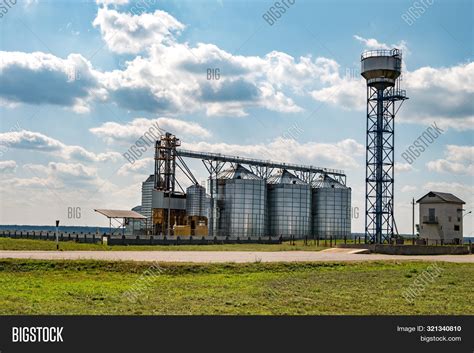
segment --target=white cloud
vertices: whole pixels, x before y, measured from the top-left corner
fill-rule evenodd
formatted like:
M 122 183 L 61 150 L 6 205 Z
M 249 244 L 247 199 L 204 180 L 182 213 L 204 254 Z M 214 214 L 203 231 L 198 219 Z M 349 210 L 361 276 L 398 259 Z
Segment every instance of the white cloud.
M 96 3 L 99 5 L 103 5 L 107 6 L 110 5 L 117 6 L 124 5 L 129 3 L 129 0 L 96 0 Z
M 73 159 L 86 162 L 97 162 L 114 161 L 120 158 L 120 154 L 116 152 L 95 153 L 91 152 L 80 146 L 67 145 L 57 140 L 40 133 L 24 130 L 10 132 L 0 133 L 0 146 L 4 146 L 10 148 L 43 152 L 47 153 L 51 153 L 65 159 Z
M 177 35 L 186 27 L 174 17 L 163 11 L 133 15 L 104 6 L 99 8 L 94 24 L 100 28 L 104 40 L 112 51 L 122 53 L 141 53 L 133 59 L 127 61 L 123 70 L 101 72 L 94 70 L 89 62 L 79 54 L 71 54 L 65 59 L 42 53 L 1 52 L 0 104 L 11 107 L 18 103 L 39 104 L 54 104 L 68 107 L 79 113 L 89 112 L 92 102 L 108 102 L 116 104 L 125 110 L 157 113 L 163 115 L 204 112 L 209 116 L 246 116 L 250 108 L 260 108 L 283 113 L 295 113 L 303 111 L 290 94 L 299 96 L 310 95 L 313 99 L 349 110 L 364 110 L 366 102 L 364 80 L 360 77 L 354 78 L 342 76 L 338 62 L 327 58 L 313 58 L 309 55 L 296 58 L 282 52 L 273 51 L 261 57 L 234 55 L 212 44 L 199 43 L 195 46 L 178 42 Z M 404 73 L 403 85 L 410 99 L 403 107 L 397 117 L 397 121 L 413 123 L 431 124 L 434 119 L 442 128 L 471 129 L 474 125 L 474 115 L 472 105 L 474 98 L 474 63 L 466 63 L 447 68 L 436 68 L 424 67 Z M 369 48 L 388 48 L 394 46 L 407 50 L 405 42 L 401 41 L 395 45 L 389 45 L 370 38 L 354 37 Z M 209 69 L 219 69 L 219 79 L 207 78 Z M 122 1 L 104 1 L 99 2 L 105 5 L 118 4 Z M 73 76 L 77 74 L 80 79 L 71 79 L 71 67 Z M 25 82 L 30 89 L 24 91 Z
M 125 124 L 121 124 L 116 122 L 107 122 L 98 127 L 89 129 L 92 133 L 102 138 L 108 143 L 116 142 L 129 144 L 133 143 L 147 132 L 151 132 L 157 139 L 161 133 L 168 132 L 174 133 L 179 136 L 193 137 L 202 138 L 210 137 L 212 135 L 209 131 L 198 124 L 193 122 L 188 122 L 181 120 L 163 117 L 155 119 L 137 118 Z
M 373 38 L 367 39 L 357 35 L 352 36 L 357 40 L 363 43 L 367 49 L 392 49 L 391 47 L 384 43 L 381 43 L 377 40 Z
M 335 168 L 356 168 L 360 166 L 356 159 L 363 155 L 365 150 L 363 146 L 354 140 L 350 139 L 346 139 L 335 143 L 317 143 L 313 142 L 301 143 L 293 139 L 278 138 L 266 144 L 244 145 L 221 143 L 197 142 L 199 143 L 183 143 L 182 147 L 190 150 L 212 152 L 238 156 L 272 160 L 291 163 L 304 164 L 308 164 L 320 167 Z
M 429 170 L 441 173 L 446 173 L 464 175 L 474 175 L 474 146 L 469 146 L 447 145 L 445 153 L 445 159 L 440 159 L 431 161 L 426 164 Z
M 212 44 L 199 43 L 194 47 L 177 42 L 177 35 L 184 29 L 184 25 L 166 12 L 143 13 L 135 16 L 106 8 L 100 8 L 94 22 L 101 30 L 104 40 L 112 51 L 123 53 L 145 53 L 127 62 L 125 69 L 104 73 L 101 80 L 109 93 L 109 100 L 116 103 L 125 109 L 165 113 L 191 113 L 202 109 L 210 116 L 247 116 L 246 108 L 259 107 L 279 112 L 290 113 L 300 112 L 304 110 L 285 94 L 288 90 L 298 94 L 306 94 L 306 87 L 316 87 L 319 82 L 331 82 L 337 71 L 337 62 L 324 58 L 312 59 L 309 55 L 297 59 L 287 54 L 275 51 L 269 53 L 263 57 L 233 55 Z M 219 70 L 217 77 L 208 78 L 208 70 Z
M 393 44 L 388 44 L 381 42 L 374 38 L 364 38 L 358 35 L 354 35 L 353 37 L 360 42 L 363 43 L 366 48 L 366 49 L 371 50 L 383 49 L 384 50 L 390 50 L 395 48 L 400 49 L 402 50 L 403 54 L 408 54 L 408 49 L 406 41 L 402 40 L 400 42 Z
M 260 107 L 279 112 L 299 112 L 303 109 L 296 105 L 292 99 L 286 96 L 280 88 L 283 86 L 290 87 L 291 82 L 298 82 L 297 77 L 291 78 L 291 72 L 287 70 L 288 82 L 284 84 L 273 82 L 283 67 L 275 58 L 275 53 L 265 58 L 255 57 L 234 56 L 213 45 L 200 43 L 195 47 L 190 47 L 186 44 L 173 43 L 165 45 L 155 44 L 151 47 L 146 57 L 139 57 L 127 62 L 124 71 L 117 70 L 103 74 L 102 81 L 109 93 L 109 100 L 115 102 L 124 109 L 166 113 L 190 113 L 203 110 L 210 116 L 247 116 L 246 108 Z M 301 59 L 296 65 L 306 65 L 306 59 Z M 216 70 L 209 73 L 212 78 L 208 79 L 208 70 Z
M 148 50 L 153 44 L 162 43 L 168 43 L 175 40 L 175 35 L 184 29 L 185 26 L 165 11 L 157 10 L 153 13 L 145 13 L 137 14 L 120 12 L 104 7 L 98 9 L 97 16 L 92 24 L 99 28 L 104 39 L 109 49 L 114 52 L 121 54 L 136 54 Z
M 139 160 L 138 160 L 133 163 L 134 164 L 130 163 L 125 164 L 119 169 L 118 174 L 124 176 L 134 174 L 139 174 L 146 175 L 153 174 L 154 166 L 154 158 L 143 158 Z
M 332 85 L 318 90 L 313 90 L 310 95 L 316 100 L 338 106 L 346 110 L 359 110 L 361 111 L 365 109 L 366 101 L 366 87 L 363 78 L 355 79 L 344 77 L 339 77 Z
M 395 172 L 405 172 L 413 170 L 412 166 L 408 163 L 402 163 L 396 162 L 395 165 Z
M 462 64 L 447 68 L 438 68 L 424 67 L 404 74 L 403 85 L 410 99 L 404 106 L 399 115 L 399 121 L 415 123 L 422 123 L 428 125 L 435 121 L 441 128 L 451 128 L 459 130 L 468 130 L 474 128 L 474 107 L 472 103 L 474 100 L 474 62 Z
M 8 189 L 15 188 L 39 188 L 44 187 L 50 189 L 51 191 L 63 189 L 67 187 L 72 187 L 78 190 L 84 190 L 96 188 L 107 183 L 98 176 L 97 169 L 93 167 L 89 167 L 79 163 L 63 163 L 51 162 L 46 165 L 36 164 L 25 164 L 21 167 L 25 170 L 25 175 L 29 174 L 33 176 L 29 178 L 12 178 L 2 181 Z
M 97 74 L 92 68 L 91 63 L 79 54 L 70 54 L 65 60 L 50 54 L 39 52 L 28 53 L 0 51 L 0 95 L 5 104 L 12 103 L 43 104 L 51 104 L 69 107 L 78 112 L 89 112 L 89 103 L 92 98 L 99 98 L 104 92 L 100 90 Z
M 402 187 L 401 191 L 404 193 L 411 193 L 419 189 L 418 188 L 418 187 L 411 185 L 406 185 Z
M 17 165 L 15 161 L 11 160 L 6 160 L 8 161 L 0 161 L 0 173 L 4 173 L 6 174 L 15 172 Z

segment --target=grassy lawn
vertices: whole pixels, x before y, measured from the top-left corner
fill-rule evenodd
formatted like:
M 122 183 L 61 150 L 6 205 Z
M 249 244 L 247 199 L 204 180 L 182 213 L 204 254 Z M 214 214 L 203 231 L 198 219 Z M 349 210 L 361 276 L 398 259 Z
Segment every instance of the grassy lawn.
M 308 245 L 305 245 L 303 240 L 295 241 L 295 245 L 290 244 L 290 242 L 284 242 L 281 244 L 233 244 L 199 245 L 116 245 L 110 246 L 98 244 L 77 243 L 73 241 L 63 241 L 59 243 L 61 250 L 103 250 L 122 251 L 126 250 L 135 251 L 149 250 L 164 251 L 174 250 L 193 251 L 285 251 L 296 250 L 317 251 L 325 249 L 323 246 L 318 247 L 313 241 L 308 241 Z M 0 250 L 56 250 L 56 243 L 51 240 L 11 239 L 13 238 L 0 238 Z M 320 245 L 324 245 L 324 242 L 320 242 Z
M 416 303 L 408 304 L 402 296 L 403 290 L 411 285 L 418 275 L 428 267 L 428 263 L 410 262 L 328 263 L 268 264 L 262 263 L 240 264 L 161 264 L 155 275 L 141 276 L 151 264 L 122 262 L 75 261 L 0 260 L 0 314 L 183 314 L 294 314 L 298 315 L 313 314 L 327 315 L 332 314 L 414 314 L 474 314 L 474 264 L 438 263 L 443 270 L 433 283 L 428 284 Z M 130 301 L 131 297 L 126 295 L 133 288 L 137 288 L 138 300 Z

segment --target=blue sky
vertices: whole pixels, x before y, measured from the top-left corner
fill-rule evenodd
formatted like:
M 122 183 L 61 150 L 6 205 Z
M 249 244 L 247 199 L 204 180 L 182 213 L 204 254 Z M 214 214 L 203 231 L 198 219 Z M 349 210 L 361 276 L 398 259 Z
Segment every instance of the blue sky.
M 365 88 L 359 75 L 360 53 L 368 49 L 400 47 L 404 52 L 403 84 L 410 99 L 401 107 L 396 124 L 396 219 L 400 232 L 410 232 L 411 197 L 418 198 L 430 190 L 453 192 L 467 202 L 466 209 L 473 207 L 473 128 L 474 117 L 473 8 L 472 1 L 357 1 L 287 1 L 287 10 L 271 27 L 262 17 L 275 2 L 269 1 L 157 1 L 153 0 L 45 1 L 19 1 L 13 5 L 1 0 L 0 75 L 0 133 L 1 223 L 50 224 L 58 218 L 68 225 L 105 224 L 92 208 L 130 208 L 140 203 L 140 183 L 153 170 L 150 149 L 140 161 L 130 165 L 121 155 L 155 122 L 180 136 L 186 148 L 344 169 L 353 192 L 353 206 L 360 208 L 359 218 L 353 220 L 353 231 L 363 231 L 365 115 Z M 411 165 L 401 158 L 401 153 L 435 121 L 445 132 Z M 82 207 L 82 219 L 67 219 L 67 207 Z M 197 162 L 189 162 L 199 180 L 206 178 L 205 169 Z M 220 80 L 206 80 L 207 68 L 219 68 Z M 465 217 L 465 235 L 473 235 L 473 216 Z M 405 21 L 415 5 L 422 9 Z

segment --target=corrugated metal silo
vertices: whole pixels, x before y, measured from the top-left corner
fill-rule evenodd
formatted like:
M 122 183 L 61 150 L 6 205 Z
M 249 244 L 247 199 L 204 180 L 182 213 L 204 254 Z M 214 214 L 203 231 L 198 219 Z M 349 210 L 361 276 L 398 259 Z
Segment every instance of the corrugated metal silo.
M 316 184 L 312 194 L 312 232 L 314 236 L 322 239 L 331 237 L 342 238 L 345 236 L 349 237 L 351 234 L 351 189 L 326 175 Z
M 268 203 L 268 226 L 269 234 L 273 236 L 281 236 L 284 238 L 289 238 L 293 236 L 296 238 L 303 238 L 310 235 L 311 221 L 311 186 L 286 170 L 283 171 L 269 178 L 267 187 Z
M 154 185 L 155 180 L 154 175 L 150 175 L 142 184 L 142 196 L 141 211 L 140 213 L 147 217 L 147 226 L 150 227 L 152 226 L 152 197 Z
M 203 186 L 199 185 L 192 185 L 186 189 L 186 215 L 189 216 L 208 217 L 208 210 L 209 204 L 208 199 L 206 195 L 206 190 Z
M 214 235 L 237 237 L 244 238 L 265 236 L 266 212 L 266 182 L 239 164 L 234 167 L 220 173 L 217 180 L 212 180 L 212 184 L 215 201 L 215 206 L 213 216 Z

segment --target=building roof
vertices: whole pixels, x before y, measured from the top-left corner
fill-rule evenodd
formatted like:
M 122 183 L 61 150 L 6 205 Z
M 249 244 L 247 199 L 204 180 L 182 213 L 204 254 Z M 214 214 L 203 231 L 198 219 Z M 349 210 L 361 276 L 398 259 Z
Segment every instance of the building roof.
M 421 203 L 440 202 L 438 201 L 426 199 L 427 198 L 438 197 L 441 201 L 442 202 L 446 203 L 465 204 L 465 202 L 451 193 L 447 193 L 434 191 L 431 191 L 416 201 L 417 203 Z
M 148 218 L 144 216 L 137 212 L 129 210 L 119 210 L 99 209 L 94 209 L 94 211 L 95 211 L 102 214 L 108 218 L 118 218 L 139 219 L 145 219 Z

